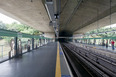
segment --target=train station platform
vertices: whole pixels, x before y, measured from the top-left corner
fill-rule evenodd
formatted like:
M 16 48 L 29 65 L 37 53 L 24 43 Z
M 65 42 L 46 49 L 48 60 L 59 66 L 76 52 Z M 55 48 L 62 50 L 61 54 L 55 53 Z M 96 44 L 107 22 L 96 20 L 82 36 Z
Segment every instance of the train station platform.
M 39 49 L 31 51 L 31 52 L 23 54 L 23 56 L 19 58 L 14 58 L 5 62 L 1 63 L 0 66 L 0 77 L 59 77 L 57 76 L 62 77 L 71 77 L 70 75 L 70 71 L 68 65 L 64 56 L 63 52 L 62 52 L 59 43 L 57 46 L 57 43 L 47 43 L 49 44 L 39 47 Z
M 82 47 L 88 50 L 92 50 L 92 51 L 102 55 L 108 56 L 108 57 L 116 59 L 116 50 L 112 50 L 112 48 L 110 47 L 106 48 L 105 46 L 94 45 L 90 45 L 86 44 L 78 43 L 71 42 L 71 44 L 73 44 L 77 46 Z
M 115 47 L 113 51 L 111 46 L 110 45 L 107 49 L 106 46 L 95 45 L 87 44 L 82 44 L 82 43 L 80 44 L 88 47 L 92 47 L 98 49 L 107 51 L 111 52 L 116 53 L 116 49 Z M 76 43 L 78 45 L 81 43 Z
M 95 45 L 83 44 L 84 45 L 91 47 L 92 47 L 103 50 L 111 52 L 116 53 L 116 49 L 115 47 L 113 51 L 111 46 L 110 45 L 107 49 L 106 46 Z

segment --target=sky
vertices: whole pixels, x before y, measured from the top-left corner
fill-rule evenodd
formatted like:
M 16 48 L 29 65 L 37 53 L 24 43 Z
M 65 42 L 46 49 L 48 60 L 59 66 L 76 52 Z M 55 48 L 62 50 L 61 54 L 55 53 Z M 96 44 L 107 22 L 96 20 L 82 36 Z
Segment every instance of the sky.
M 116 27 L 116 24 L 111 24 L 113 25 L 109 25 L 104 28 Z
M 0 14 L 0 21 L 4 22 L 5 23 L 10 24 L 14 22 L 20 23 L 20 22 L 12 18 L 5 15 L 1 13 Z

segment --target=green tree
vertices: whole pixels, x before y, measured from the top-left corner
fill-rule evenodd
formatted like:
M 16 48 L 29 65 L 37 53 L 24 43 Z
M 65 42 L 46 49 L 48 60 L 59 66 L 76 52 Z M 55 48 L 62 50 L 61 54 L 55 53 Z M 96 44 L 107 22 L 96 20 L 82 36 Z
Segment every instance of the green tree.
M 24 33 L 37 35 L 41 33 L 37 30 L 35 29 L 33 29 L 33 28 L 23 24 L 19 24 L 15 22 L 11 24 L 6 24 L 8 30 L 16 31 Z
M 98 35 L 93 35 L 91 36 L 98 37 L 116 37 L 116 36 L 115 32 L 111 32 L 115 30 L 116 30 L 116 27 L 110 28 L 103 27 L 103 28 L 93 30 L 86 33 L 87 34 L 96 34 Z
M 0 29 L 7 29 L 6 25 L 1 21 L 0 22 Z

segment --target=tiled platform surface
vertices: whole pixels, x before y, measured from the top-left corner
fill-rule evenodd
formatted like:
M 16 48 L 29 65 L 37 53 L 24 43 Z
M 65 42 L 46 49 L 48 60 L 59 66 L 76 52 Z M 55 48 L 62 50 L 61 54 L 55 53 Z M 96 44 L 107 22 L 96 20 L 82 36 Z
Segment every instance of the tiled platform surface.
M 41 47 L 38 49 L 28 53 L 24 54 L 22 57 L 14 59 L 9 60 L 0 64 L 0 77 L 55 77 L 56 60 L 57 50 L 57 43 L 50 43 L 46 45 L 42 47 Z

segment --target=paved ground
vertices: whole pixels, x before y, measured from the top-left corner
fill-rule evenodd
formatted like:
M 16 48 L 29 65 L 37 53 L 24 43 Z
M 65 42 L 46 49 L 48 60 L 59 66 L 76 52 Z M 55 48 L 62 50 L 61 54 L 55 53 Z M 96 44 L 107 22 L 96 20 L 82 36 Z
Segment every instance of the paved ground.
M 56 60 L 57 50 L 57 44 L 55 43 L 49 43 L 48 45 L 41 47 L 38 49 L 31 52 L 25 54 L 20 58 L 10 60 L 0 64 L 0 77 L 55 77 Z
M 116 59 L 116 50 L 112 50 L 111 47 L 108 47 L 107 50 L 105 46 L 92 45 L 84 44 L 77 43 L 73 43 L 71 44 L 76 44 L 74 45 L 82 47 L 88 50 L 92 50 L 92 51 L 100 54 L 103 55 L 107 56 L 111 58 Z

